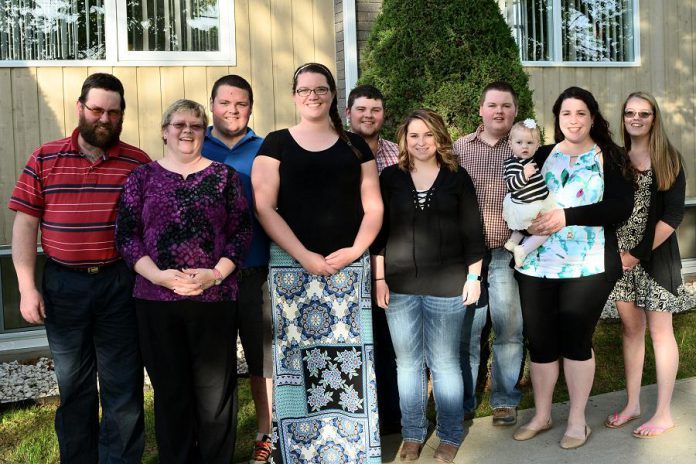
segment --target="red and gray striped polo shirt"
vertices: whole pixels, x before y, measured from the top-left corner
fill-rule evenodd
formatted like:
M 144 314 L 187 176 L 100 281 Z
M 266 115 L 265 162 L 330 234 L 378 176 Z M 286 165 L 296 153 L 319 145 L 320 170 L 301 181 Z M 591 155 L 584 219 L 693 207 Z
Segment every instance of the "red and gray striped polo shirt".
M 8 204 L 10 209 L 28 214 L 41 219 L 41 241 L 44 252 L 54 260 L 67 266 L 82 268 L 106 264 L 119 260 L 114 241 L 115 221 L 122 187 L 131 171 L 140 165 L 150 162 L 149 158 L 142 150 L 121 142 L 109 148 L 106 154 L 93 163 L 80 154 L 78 143 L 78 131 L 76 128 L 70 137 L 46 143 L 33 152 L 18 180 Z

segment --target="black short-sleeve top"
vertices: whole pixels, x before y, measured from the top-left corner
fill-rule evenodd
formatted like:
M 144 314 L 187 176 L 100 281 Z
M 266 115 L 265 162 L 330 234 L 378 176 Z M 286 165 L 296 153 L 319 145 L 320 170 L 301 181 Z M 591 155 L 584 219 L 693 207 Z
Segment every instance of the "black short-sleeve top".
M 279 171 L 280 183 L 277 202 L 278 212 L 304 246 L 309 250 L 325 256 L 341 248 L 352 246 L 359 229 L 364 213 L 361 200 L 361 164 L 375 159 L 368 145 L 358 134 L 346 133 L 352 145 L 361 152 L 360 160 L 347 143 L 339 138 L 334 145 L 322 151 L 308 151 L 298 144 L 287 129 L 269 133 L 256 156 L 268 156 L 280 161 Z

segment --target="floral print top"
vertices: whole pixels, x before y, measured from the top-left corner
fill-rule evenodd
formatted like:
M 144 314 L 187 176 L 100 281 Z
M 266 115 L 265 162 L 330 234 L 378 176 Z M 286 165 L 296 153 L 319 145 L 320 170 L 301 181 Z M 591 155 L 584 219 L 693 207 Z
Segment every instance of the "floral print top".
M 116 245 L 123 259 L 132 267 L 143 256 L 149 256 L 160 269 L 213 268 L 221 257 L 228 257 L 239 269 L 249 247 L 251 239 L 251 214 L 244 195 L 238 173 L 226 165 L 214 162 L 204 169 L 185 178 L 179 174 L 165 169 L 156 161 L 135 169 L 127 179 L 121 198 L 116 225 Z M 186 299 L 209 302 L 236 300 L 238 288 L 236 274 L 232 274 L 218 286 L 212 286 L 200 295 L 192 297 L 178 295 L 164 287 L 156 285 L 137 274 L 134 289 L 134 297 L 148 300 L 171 301 Z
M 524 274 L 536 277 L 553 278 L 574 278 L 598 274 L 604 272 L 604 228 L 600 226 L 568 226 L 551 235 L 536 251 L 529 254 L 518 271 Z M 604 183 L 602 165 L 597 148 L 593 146 L 589 151 L 576 157 L 576 161 L 571 165 L 572 157 L 562 153 L 555 148 L 549 156 L 541 170 L 542 176 L 560 208 L 569 208 L 598 203 L 603 199 Z

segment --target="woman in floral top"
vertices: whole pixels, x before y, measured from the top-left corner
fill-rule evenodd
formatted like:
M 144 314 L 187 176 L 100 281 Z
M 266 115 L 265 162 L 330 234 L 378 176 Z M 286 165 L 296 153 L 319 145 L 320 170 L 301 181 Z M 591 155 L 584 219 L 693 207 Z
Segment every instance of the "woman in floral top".
M 593 382 L 595 363 L 592 347 L 592 335 L 607 298 L 622 270 L 615 231 L 616 224 L 628 218 L 632 207 L 632 191 L 629 170 L 622 150 L 613 143 L 607 122 L 600 113 L 597 102 L 589 91 L 571 86 L 560 95 L 553 106 L 556 145 L 542 146 L 535 155 L 535 160 L 549 189 L 560 208 L 545 213 L 534 221 L 529 229 L 531 233 L 551 236 L 535 251 L 530 253 L 515 273 L 519 284 L 525 333 L 527 338 L 531 362 L 530 366 L 536 409 L 533 419 L 514 433 L 515 440 L 527 440 L 552 427 L 551 413 L 552 397 L 562 361 L 570 398 L 570 408 L 567 426 L 560 445 L 567 450 L 584 445 L 591 432 L 585 421 L 585 408 Z
M 251 240 L 251 218 L 238 175 L 231 167 L 202 158 L 201 152 L 207 120 L 205 110 L 199 103 L 179 99 L 163 113 L 162 136 L 167 151 L 164 158 L 134 170 L 125 184 L 118 216 L 116 236 L 117 246 L 124 259 L 137 273 L 134 294 L 139 327 L 141 351 L 153 386 L 155 399 L 155 424 L 160 462 L 173 463 L 232 463 L 235 440 L 236 339 L 230 335 L 235 333 L 237 282 L 233 273 L 240 265 Z
M 627 400 L 624 408 L 609 415 L 605 423 L 608 428 L 619 428 L 640 416 L 640 391 L 645 351 L 645 338 L 646 324 L 650 329 L 657 369 L 657 403 L 653 417 L 632 432 L 636 438 L 648 438 L 660 435 L 674 426 L 670 406 L 679 360 L 678 349 L 672 326 L 672 314 L 686 309 L 686 294 L 681 277 L 681 260 L 675 231 L 684 216 L 685 178 L 681 155 L 670 142 L 664 130 L 660 110 L 654 97 L 644 91 L 630 94 L 624 104 L 621 125 L 623 138 L 630 162 L 637 172 L 634 209 L 630 217 L 617 231 L 624 273 L 609 297 L 615 302 L 622 321 Z

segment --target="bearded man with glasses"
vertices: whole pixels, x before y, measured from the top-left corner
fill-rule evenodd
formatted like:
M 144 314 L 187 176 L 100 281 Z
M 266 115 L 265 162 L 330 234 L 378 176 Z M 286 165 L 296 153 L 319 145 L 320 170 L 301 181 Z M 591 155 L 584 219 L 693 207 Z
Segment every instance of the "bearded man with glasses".
M 118 203 L 123 185 L 131 170 L 151 160 L 144 152 L 119 140 L 125 107 L 123 84 L 114 75 L 98 73 L 86 78 L 76 106 L 79 121 L 78 126 L 69 137 L 43 144 L 32 153 L 15 187 L 8 205 L 16 213 L 12 237 L 12 252 L 20 290 L 20 311 L 26 322 L 45 325 L 48 341 L 53 356 L 61 403 L 56 412 L 55 425 L 62 463 L 103 462 L 140 463 L 144 447 L 143 406 L 143 369 L 138 344 L 136 321 L 132 297 L 133 274 L 120 258 L 115 247 L 114 228 Z M 36 246 L 39 227 L 43 249 L 48 258 L 43 273 L 43 287 L 40 293 L 35 280 Z M 102 407 L 101 425 L 99 419 L 99 402 Z

